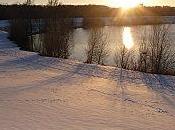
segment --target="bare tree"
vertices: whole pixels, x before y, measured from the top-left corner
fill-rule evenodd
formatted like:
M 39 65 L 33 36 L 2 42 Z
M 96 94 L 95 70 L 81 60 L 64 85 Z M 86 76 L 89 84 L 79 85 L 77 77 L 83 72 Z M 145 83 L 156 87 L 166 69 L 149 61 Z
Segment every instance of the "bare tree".
M 156 25 L 152 27 L 152 32 L 151 34 L 149 47 L 150 51 L 150 57 L 151 69 L 152 73 L 165 73 L 166 69 L 170 68 L 175 62 L 175 56 L 174 58 L 175 53 L 173 48 L 171 39 L 169 33 L 169 25 Z
M 59 0 L 48 0 L 48 5 L 51 6 L 58 6 L 60 4 Z
M 9 31 L 9 36 L 12 40 L 17 41 L 21 46 L 27 39 L 27 32 L 26 30 L 27 26 L 24 20 L 22 19 L 12 19 L 14 20 L 10 20 L 9 23 L 10 24 Z
M 133 50 L 129 50 L 125 47 L 126 46 L 122 44 L 121 46 L 120 44 L 116 50 L 116 53 L 114 59 L 115 62 L 117 67 L 125 69 L 134 69 L 136 64 L 135 65 L 134 59 Z
M 23 4 L 30 5 L 34 4 L 34 0 L 27 0 L 24 2 L 25 3 Z
M 146 34 L 148 34 L 147 31 L 150 31 L 146 29 L 146 27 L 142 29 L 143 31 L 141 32 L 143 32 L 140 36 L 139 51 L 138 62 L 138 66 L 137 70 L 144 72 L 147 72 L 149 68 L 149 60 L 148 62 L 149 58 L 148 60 L 149 53 L 149 49 L 148 46 L 149 46 L 148 42 L 149 44 L 148 39 L 149 35 Z
M 44 39 L 43 46 L 44 46 L 43 50 L 43 54 L 48 56 L 52 56 L 62 58 L 68 58 L 69 56 L 70 43 L 69 42 L 72 31 L 71 25 L 64 19 L 57 19 L 57 22 L 50 20 L 52 19 L 47 19 L 46 28 L 46 32 L 43 39 Z
M 173 70 L 173 67 L 175 67 L 175 54 L 171 38 L 169 32 L 170 32 L 169 27 L 170 29 L 170 25 L 155 25 L 150 28 L 147 28 L 144 33 L 145 34 L 141 36 L 141 40 L 139 48 L 139 54 L 138 65 L 139 71 L 154 73 L 158 73 L 167 74 L 167 71 L 172 70 Z
M 93 63 L 102 64 L 103 66 L 105 58 L 108 56 L 108 35 L 103 32 L 105 31 L 101 28 L 91 28 L 90 31 L 89 39 L 88 44 L 88 46 L 86 50 L 87 54 L 87 59 L 86 63 L 90 63 L 89 64 Z

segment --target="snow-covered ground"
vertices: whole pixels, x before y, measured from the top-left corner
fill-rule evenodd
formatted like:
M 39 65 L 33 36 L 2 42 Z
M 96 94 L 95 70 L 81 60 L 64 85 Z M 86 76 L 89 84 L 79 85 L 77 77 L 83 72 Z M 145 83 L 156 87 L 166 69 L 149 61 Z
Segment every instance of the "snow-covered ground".
M 0 32 L 0 130 L 81 130 L 175 130 L 175 77 L 169 76 L 145 74 L 143 73 L 123 70 L 121 74 L 121 70 L 117 68 L 94 65 L 89 65 L 70 60 L 66 60 L 48 57 L 42 57 L 35 53 L 31 52 L 22 51 L 18 48 L 6 38 L 8 34 L 4 32 Z

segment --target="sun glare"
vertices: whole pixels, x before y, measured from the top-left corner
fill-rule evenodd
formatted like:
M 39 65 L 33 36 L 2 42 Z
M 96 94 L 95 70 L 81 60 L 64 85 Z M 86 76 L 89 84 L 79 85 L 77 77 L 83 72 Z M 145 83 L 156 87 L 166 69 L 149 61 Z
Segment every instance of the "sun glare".
M 124 27 L 123 32 L 123 37 L 122 35 L 123 39 L 123 43 L 124 45 L 127 49 L 131 49 L 133 47 L 134 43 L 131 31 L 131 28 L 129 27 Z
M 141 5 L 141 0 L 109 0 L 111 5 L 117 7 L 121 7 L 126 9 L 135 7 L 139 5 L 140 3 Z

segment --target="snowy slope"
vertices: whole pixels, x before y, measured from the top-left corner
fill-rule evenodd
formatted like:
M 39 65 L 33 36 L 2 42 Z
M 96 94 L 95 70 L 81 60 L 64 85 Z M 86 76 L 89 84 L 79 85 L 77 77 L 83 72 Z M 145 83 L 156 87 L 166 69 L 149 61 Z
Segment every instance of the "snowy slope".
M 156 75 L 146 74 L 138 72 L 123 70 L 122 74 L 120 69 L 112 67 L 104 67 L 96 65 L 89 65 L 73 61 L 39 56 L 35 53 L 22 51 L 17 48 L 15 44 L 12 43 L 6 38 L 8 33 L 0 32 L 0 130 L 81 130 L 175 130 L 175 77 L 171 76 Z

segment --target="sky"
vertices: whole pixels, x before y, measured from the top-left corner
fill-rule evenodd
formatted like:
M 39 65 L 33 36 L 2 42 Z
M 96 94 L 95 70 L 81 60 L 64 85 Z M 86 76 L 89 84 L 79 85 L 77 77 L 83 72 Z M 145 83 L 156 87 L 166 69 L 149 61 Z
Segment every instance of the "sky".
M 142 3 L 147 6 L 162 6 L 164 5 L 175 6 L 175 0 L 61 0 L 59 1 L 63 3 L 64 4 L 93 4 L 106 5 L 115 7 L 119 7 L 121 6 L 120 2 L 125 3 L 132 3 L 136 1 L 139 1 L 139 3 Z M 0 3 L 14 4 L 15 3 L 22 3 L 26 0 L 0 0 Z M 48 0 L 34 0 L 35 2 L 35 4 L 46 4 Z

